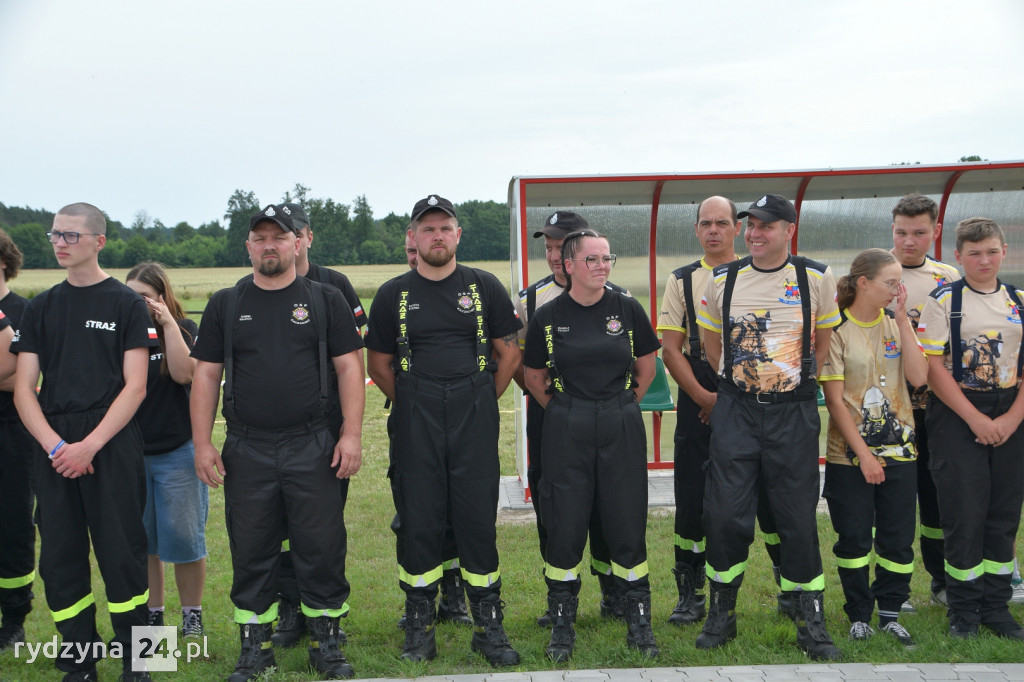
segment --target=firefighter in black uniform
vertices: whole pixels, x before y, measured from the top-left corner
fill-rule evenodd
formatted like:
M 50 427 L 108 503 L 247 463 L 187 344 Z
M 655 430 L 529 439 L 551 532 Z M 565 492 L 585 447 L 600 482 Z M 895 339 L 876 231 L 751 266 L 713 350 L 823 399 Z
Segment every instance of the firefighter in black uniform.
M 548 609 L 553 626 L 547 653 L 552 660 L 563 661 L 572 656 L 582 561 L 592 510 L 596 508 L 608 546 L 615 587 L 627 625 L 627 645 L 650 658 L 659 654 L 651 627 L 650 594 L 646 548 L 647 493 L 646 434 L 638 404 L 655 376 L 655 355 L 660 345 L 642 306 L 633 298 L 605 287 L 614 259 L 606 238 L 589 229 L 570 233 L 562 244 L 562 262 L 569 279 L 569 290 L 537 310 L 528 329 L 525 380 L 531 394 L 545 410 L 542 445 L 541 513 L 549 536 L 545 559 L 545 579 L 548 586 Z
M 40 568 L 49 607 L 63 642 L 87 648 L 87 656 L 57 659 L 56 668 L 66 672 L 66 679 L 95 680 L 97 632 L 89 562 L 90 541 L 105 584 L 114 635 L 111 650 L 120 644 L 123 668 L 122 680 L 149 680 L 148 673 L 132 670 L 132 627 L 147 625 L 147 542 L 142 517 L 145 495 L 142 436 L 133 418 L 146 392 L 151 323 L 145 304 L 137 294 L 99 269 L 98 256 L 105 243 L 106 218 L 94 205 L 79 203 L 63 207 L 55 217 L 49 237 L 59 264 L 67 270 L 67 280 L 30 300 L 21 319 L 19 340 L 12 346 L 18 357 L 14 400 L 22 421 L 39 446 L 34 449 L 38 525 L 41 539 Z M 41 371 L 44 379 L 37 397 L 36 386 Z
M 231 680 L 250 680 L 275 662 L 270 640 L 272 623 L 277 616 L 276 590 L 281 542 L 288 533 L 301 602 L 310 635 L 309 661 L 320 673 L 348 678 L 354 673 L 341 651 L 338 620 L 347 610 L 348 585 L 344 573 L 343 501 L 337 479 L 355 475 L 361 464 L 361 426 L 364 396 L 364 376 L 357 351 L 362 346 L 350 308 L 336 289 L 297 276 L 294 265 L 298 247 L 293 225 L 281 206 L 269 206 L 251 219 L 247 246 L 254 268 L 254 279 L 216 293 L 205 310 L 193 356 L 198 359 L 190 402 L 197 475 L 213 488 L 224 483 L 226 469 L 225 512 L 232 553 L 234 618 L 240 627 L 241 653 Z M 211 436 L 222 373 L 225 377 L 224 410 L 228 433 L 221 456 L 212 445 Z M 345 419 L 339 434 L 328 430 L 329 372 L 335 373 Z
M 443 571 L 442 543 L 446 519 L 452 521 L 474 624 L 471 647 L 494 665 L 515 665 L 520 659 L 504 633 L 495 527 L 499 478 L 497 397 L 504 392 L 521 357 L 515 332 L 522 326 L 501 284 L 491 274 L 456 264 L 455 255 L 461 232 L 452 203 L 434 194 L 416 203 L 409 232 L 419 251 L 416 269 L 389 281 L 378 290 L 371 311 L 367 340 L 369 376 L 394 404 L 392 491 L 402 526 L 399 579 L 406 596 L 405 640 L 402 657 L 413 661 L 436 657 L 434 600 Z
M 819 494 L 818 441 L 820 422 L 817 409 L 815 373 L 828 353 L 831 329 L 840 322 L 834 277 L 827 266 L 787 253 L 797 217 L 793 204 L 779 195 L 765 195 L 737 217 L 748 217 L 744 238 L 751 256 L 716 268 L 703 296 L 697 323 L 706 329 L 705 348 L 709 363 L 720 368 L 719 392 L 711 417 L 711 452 L 703 520 L 707 536 L 707 575 L 711 582 L 711 604 L 703 630 L 696 643 L 699 648 L 716 648 L 736 637 L 735 599 L 743 577 L 753 530 L 759 488 L 766 492 L 781 543 L 781 587 L 799 600 L 800 610 L 796 620 L 798 645 L 814 659 L 836 659 L 841 655 L 826 631 L 822 603 L 824 585 L 816 523 L 816 507 Z

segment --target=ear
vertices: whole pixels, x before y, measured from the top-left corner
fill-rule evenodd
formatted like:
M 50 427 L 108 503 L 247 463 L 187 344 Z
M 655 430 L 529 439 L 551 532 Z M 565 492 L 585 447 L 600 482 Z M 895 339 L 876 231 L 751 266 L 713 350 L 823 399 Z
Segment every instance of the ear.
M 957 263 L 961 265 L 963 264 L 960 252 L 958 250 L 954 250 L 954 253 Z
M 942 230 L 942 223 L 937 222 L 935 226 L 934 233 L 934 242 L 939 243 L 941 238 Z

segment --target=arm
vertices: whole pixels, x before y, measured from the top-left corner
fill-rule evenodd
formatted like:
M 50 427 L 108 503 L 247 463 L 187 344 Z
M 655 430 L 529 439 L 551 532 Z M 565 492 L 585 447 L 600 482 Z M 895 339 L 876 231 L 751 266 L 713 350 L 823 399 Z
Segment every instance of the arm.
M 698 382 L 688 361 L 682 351 L 683 343 L 687 341 L 685 335 L 681 331 L 665 329 L 662 333 L 663 345 L 663 360 L 670 374 L 677 384 L 701 409 L 700 419 L 705 423 L 717 400 L 717 393 L 709 391 Z
M 951 373 L 944 366 L 944 355 L 935 354 L 928 357 L 929 362 L 928 383 L 929 387 L 942 402 L 955 412 L 969 427 L 975 435 L 977 442 L 988 445 L 1003 443 L 1009 434 L 1004 434 L 999 424 L 976 409 L 964 395 L 960 387 L 954 380 Z
M 542 408 L 546 408 L 551 398 L 547 391 L 549 379 L 549 372 L 547 368 L 535 369 L 536 368 L 525 367 L 524 378 L 526 386 L 532 397 Z
M 220 394 L 220 383 L 224 367 L 222 363 L 198 361 L 192 384 L 190 402 L 190 414 L 192 426 L 192 434 L 195 451 L 195 467 L 198 478 L 213 489 L 222 484 L 226 471 L 220 454 L 212 444 L 212 433 L 215 417 L 215 413 Z
M 22 423 L 44 451 L 48 453 L 62 440 L 49 424 L 39 405 L 38 396 L 36 390 L 40 374 L 40 368 L 38 354 L 23 352 L 17 356 L 17 371 L 15 375 L 14 398 L 15 405 Z
M 816 366 L 816 376 L 820 376 L 823 367 L 827 359 L 832 335 L 832 328 L 817 328 L 815 331 L 814 341 L 815 345 L 814 353 Z
M 857 457 L 861 471 L 867 483 L 878 484 L 884 482 L 885 478 L 884 469 L 867 446 L 847 408 L 843 401 L 844 381 L 840 380 L 823 381 L 823 390 L 826 406 L 830 416 L 843 438 Z
M 643 356 L 636 358 L 634 366 L 633 376 L 638 386 L 633 388 L 638 403 L 641 401 L 653 381 L 656 369 L 655 352 L 651 352 Z
M 723 347 L 721 332 L 706 334 L 704 338 L 705 350 L 705 354 L 709 363 L 715 372 L 718 373 L 722 357 Z
M 517 335 L 513 333 L 499 339 L 492 339 L 493 354 L 497 362 L 497 369 L 495 373 L 495 385 L 497 397 L 501 396 L 507 388 L 516 370 L 522 362 L 522 356 Z
M 529 390 L 525 380 L 525 367 L 521 360 L 513 374 L 512 378 L 519 387 L 525 392 Z
M 66 477 L 76 478 L 87 473 L 93 473 L 92 461 L 98 451 L 103 447 L 130 422 L 145 396 L 148 373 L 149 349 L 145 347 L 129 349 L 124 352 L 122 366 L 124 385 L 97 426 L 80 442 L 66 444 L 59 449 L 52 460 L 52 466 Z
M 906 287 L 900 282 L 893 312 L 899 330 L 901 345 L 903 349 L 904 377 L 913 387 L 919 387 L 927 384 L 928 372 L 928 361 L 922 350 L 913 327 L 910 322 L 906 309 L 907 293 Z
M 10 345 L 14 335 L 13 330 L 10 326 L 0 329 L 0 388 L 15 372 L 17 363 L 17 359 L 15 355 L 9 352 Z
M 176 383 L 183 385 L 189 384 L 192 380 L 196 365 L 196 360 L 190 357 L 190 349 L 177 322 L 172 316 L 163 299 L 161 294 L 159 300 L 143 297 L 152 317 L 163 328 L 164 350 L 168 369 L 171 379 Z
M 332 358 L 337 375 L 342 414 L 344 418 L 339 439 L 335 447 L 331 466 L 339 468 L 336 475 L 339 479 L 352 477 L 360 469 L 362 460 L 361 439 L 361 432 L 365 401 L 365 385 L 361 351 L 353 351 L 344 355 Z
M 375 384 L 391 401 L 395 401 L 395 375 L 392 367 L 395 355 L 382 353 L 371 349 L 367 349 L 367 372 Z

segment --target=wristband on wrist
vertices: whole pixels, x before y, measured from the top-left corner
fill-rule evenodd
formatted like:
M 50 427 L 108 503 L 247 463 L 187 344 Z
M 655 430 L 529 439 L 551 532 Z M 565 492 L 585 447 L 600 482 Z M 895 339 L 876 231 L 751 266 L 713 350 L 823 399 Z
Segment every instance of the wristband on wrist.
M 66 444 L 65 440 L 62 439 L 49 453 L 49 459 L 53 459 L 56 453 L 62 446 Z

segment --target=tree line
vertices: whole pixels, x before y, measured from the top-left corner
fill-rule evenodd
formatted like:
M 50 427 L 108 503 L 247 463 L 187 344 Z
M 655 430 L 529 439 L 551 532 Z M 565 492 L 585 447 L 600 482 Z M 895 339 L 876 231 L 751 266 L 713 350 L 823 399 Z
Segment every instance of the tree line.
M 245 245 L 250 217 L 264 206 L 254 192 L 237 189 L 228 199 L 223 220 L 212 220 L 195 227 L 183 221 L 171 226 L 150 217 L 146 211 L 139 211 L 128 226 L 107 216 L 107 243 L 100 255 L 100 266 L 112 268 L 129 268 L 144 260 L 156 260 L 170 267 L 235 267 L 249 265 Z M 311 197 L 309 187 L 297 184 L 278 201 L 299 203 L 306 209 L 315 237 L 311 255 L 313 261 L 327 265 L 405 263 L 405 234 L 410 221 L 409 213 L 398 215 L 392 212 L 377 220 L 365 195 L 358 195 L 350 205 L 329 198 Z M 471 237 L 460 244 L 459 260 L 505 260 L 509 254 L 509 208 L 505 203 L 473 200 L 455 205 L 460 223 Z M 0 203 L 0 227 L 8 233 L 24 254 L 24 268 L 51 268 L 56 266 L 52 248 L 45 235 L 52 225 L 54 213 L 47 210 L 8 206 Z

